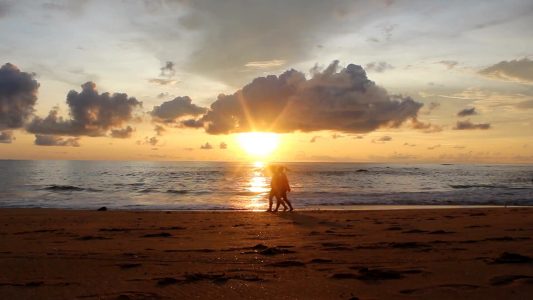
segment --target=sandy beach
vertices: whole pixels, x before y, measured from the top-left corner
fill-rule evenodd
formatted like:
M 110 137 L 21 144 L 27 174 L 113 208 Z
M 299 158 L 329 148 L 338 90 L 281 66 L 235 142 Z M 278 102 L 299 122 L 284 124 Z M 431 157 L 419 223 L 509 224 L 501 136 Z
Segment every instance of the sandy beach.
M 92 211 L 53 210 L 49 209 L 0 209 L 0 299 L 298 299 L 528 299 L 533 293 L 533 208 L 472 208 L 465 209 L 376 210 L 372 211 L 307 211 L 290 213 L 234 212 Z

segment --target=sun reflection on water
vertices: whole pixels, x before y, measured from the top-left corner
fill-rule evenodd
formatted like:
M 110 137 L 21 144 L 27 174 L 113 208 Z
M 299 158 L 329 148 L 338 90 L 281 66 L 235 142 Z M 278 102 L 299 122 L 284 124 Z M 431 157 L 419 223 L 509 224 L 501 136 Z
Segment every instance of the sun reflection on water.
M 267 203 L 267 194 L 269 191 L 269 183 L 267 178 L 264 173 L 264 163 L 259 161 L 253 163 L 253 165 L 255 168 L 252 173 L 248 184 L 247 191 L 254 195 L 249 199 L 244 208 L 255 211 L 264 210 L 265 206 Z

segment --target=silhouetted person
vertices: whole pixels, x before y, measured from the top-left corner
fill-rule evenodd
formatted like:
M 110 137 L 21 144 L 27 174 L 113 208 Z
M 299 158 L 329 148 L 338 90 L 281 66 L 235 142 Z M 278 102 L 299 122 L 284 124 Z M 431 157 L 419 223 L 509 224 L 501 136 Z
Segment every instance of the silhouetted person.
M 284 173 L 285 167 L 279 166 L 277 171 L 277 175 L 273 177 L 273 181 L 275 178 L 275 187 L 277 202 L 276 207 L 274 211 L 277 212 L 281 203 L 284 207 L 284 210 L 286 210 L 286 205 L 290 207 L 289 211 L 294 211 L 293 207 L 287 196 L 287 192 L 290 192 L 291 190 L 287 176 L 285 172 Z
M 279 171 L 279 167 L 273 166 L 271 166 L 270 169 L 272 173 L 271 184 L 271 191 L 270 189 L 268 200 L 269 198 L 269 207 L 266 212 L 268 212 L 272 211 L 273 202 L 273 198 L 276 197 L 276 202 L 277 204 L 276 208 L 276 212 L 279 207 L 281 199 L 281 195 L 279 192 L 279 184 L 280 180 L 279 178 L 280 174 Z M 281 202 L 284 208 L 284 211 L 288 209 L 284 202 Z

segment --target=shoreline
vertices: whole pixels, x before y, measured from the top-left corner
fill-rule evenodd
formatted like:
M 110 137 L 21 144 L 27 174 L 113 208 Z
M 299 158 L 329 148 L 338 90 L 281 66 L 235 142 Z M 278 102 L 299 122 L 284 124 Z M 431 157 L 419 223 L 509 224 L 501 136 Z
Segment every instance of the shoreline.
M 383 205 L 378 204 L 374 205 L 348 205 L 342 206 L 336 205 L 326 206 L 316 206 L 301 208 L 296 207 L 294 212 L 309 212 L 332 211 L 379 211 L 412 210 L 468 209 L 500 209 L 523 208 L 533 208 L 533 205 L 446 205 Z M 250 209 L 172 209 L 156 208 L 152 209 L 142 208 L 137 209 L 127 208 L 116 208 L 104 206 L 106 211 L 129 212 L 215 212 L 251 212 L 258 213 L 267 211 L 262 209 L 258 210 Z M 61 211 L 61 210 L 74 212 L 79 211 L 95 211 L 102 207 L 83 208 L 45 207 L 0 207 L 0 211 L 3 210 L 54 210 Z M 280 210 L 278 213 L 291 213 Z

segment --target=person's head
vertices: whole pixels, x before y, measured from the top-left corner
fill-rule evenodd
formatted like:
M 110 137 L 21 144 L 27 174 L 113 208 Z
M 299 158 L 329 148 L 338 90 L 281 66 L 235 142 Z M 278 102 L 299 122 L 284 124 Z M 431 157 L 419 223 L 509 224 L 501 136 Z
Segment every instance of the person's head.
M 277 170 L 279 173 L 283 173 L 285 170 L 285 168 L 283 166 L 279 166 Z

